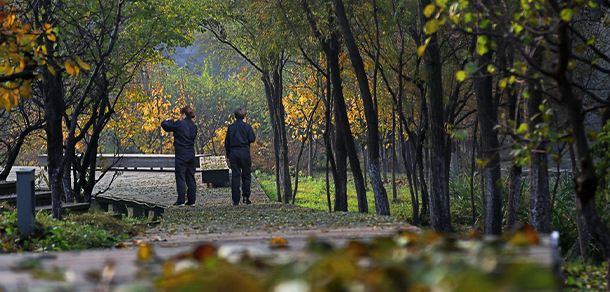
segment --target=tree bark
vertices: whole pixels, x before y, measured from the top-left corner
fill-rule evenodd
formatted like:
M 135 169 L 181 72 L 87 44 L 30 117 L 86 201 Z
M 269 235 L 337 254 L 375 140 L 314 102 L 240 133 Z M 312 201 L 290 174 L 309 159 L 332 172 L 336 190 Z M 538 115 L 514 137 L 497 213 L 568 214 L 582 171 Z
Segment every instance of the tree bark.
M 263 72 L 263 75 L 261 79 L 264 85 L 267 104 L 268 106 L 271 123 L 273 134 L 273 144 L 275 159 L 276 188 L 277 198 L 277 202 L 282 202 L 282 195 L 281 190 L 282 182 L 281 178 L 282 174 L 280 165 L 280 152 L 279 150 L 281 141 L 280 140 L 279 130 L 277 127 L 277 120 L 273 96 L 274 92 L 270 78 L 268 72 Z
M 514 164 L 511 164 L 509 176 L 509 191 L 507 211 L 507 229 L 512 229 L 516 227 L 517 223 L 517 216 L 520 211 L 521 195 L 522 173 L 522 166 Z M 519 125 L 521 120 L 520 113 L 519 98 L 516 93 L 508 93 L 509 111 L 510 119 L 514 120 L 516 125 Z
M 62 77 L 60 73 L 54 75 L 47 71 L 44 74 L 46 82 L 40 82 L 45 104 L 45 115 L 46 125 L 45 130 L 47 138 L 47 165 L 49 181 L 49 185 L 52 195 L 52 214 L 55 219 L 61 220 L 62 216 L 61 212 L 62 198 L 64 193 L 63 178 L 63 173 L 61 170 L 61 165 L 63 158 L 63 143 L 62 116 L 65 110 L 62 89 Z
M 530 223 L 536 232 L 545 233 L 551 233 L 551 214 L 550 197 L 548 179 L 548 161 L 545 142 L 542 142 L 534 148 L 531 153 L 530 174 L 530 188 L 529 219 Z M 530 83 L 529 88 L 530 97 L 527 102 L 529 125 L 529 129 L 535 129 L 537 125 L 544 122 L 539 108 L 543 103 L 542 90 L 538 84 Z M 532 59 L 540 65 L 542 62 L 542 51 L 536 50 Z
M 364 110 L 367 123 L 368 137 L 367 143 L 370 163 L 370 174 L 376 205 L 376 213 L 379 215 L 390 215 L 389 200 L 380 173 L 379 133 L 378 124 L 378 116 L 374 106 L 363 61 L 350 27 L 342 0 L 333 0 L 335 11 L 350 58 L 352 64 L 355 70 L 363 102 Z
M 448 149 L 447 144 L 447 139 L 445 131 L 445 122 L 443 96 L 442 72 L 439 46 L 436 32 L 430 36 L 430 41 L 424 53 L 424 64 L 426 71 L 428 105 L 430 149 L 430 175 L 429 179 L 430 187 L 429 201 L 431 226 L 435 231 L 444 232 L 452 232 L 450 213 L 448 185 L 446 153 Z M 424 15 L 423 11 L 426 6 L 430 4 L 430 0 L 418 0 L 421 25 L 422 29 L 428 19 Z
M 571 60 L 572 46 L 572 41 L 568 31 L 568 22 L 561 21 L 558 25 L 558 47 L 556 79 L 560 98 L 567 113 L 569 123 L 572 129 L 572 136 L 580 171 L 576 177 L 576 187 L 575 189 L 577 208 L 582 215 L 589 231 L 593 237 L 597 240 L 602 248 L 606 262 L 610 262 L 610 232 L 605 224 L 598 215 L 596 209 L 595 197 L 598 181 L 595 170 L 595 167 L 590 154 L 585 129 L 583 123 L 584 119 L 581 102 L 574 96 L 568 74 L 568 64 Z M 607 287 L 610 287 L 610 265 L 607 265 L 607 274 L 606 279 L 607 283 Z M 557 2 L 554 6 L 558 7 Z
M 478 118 L 481 135 L 480 140 L 479 156 L 486 164 L 482 169 L 482 175 L 485 182 L 483 192 L 483 198 L 484 234 L 500 235 L 502 231 L 502 212 L 501 189 L 499 184 L 500 176 L 500 154 L 498 151 L 499 145 L 497 137 L 498 133 L 494 128 L 497 124 L 497 109 L 493 93 L 493 80 L 490 74 L 480 70 L 474 74 L 473 79 L 474 89 L 477 102 L 477 109 L 481 113 Z M 477 59 L 479 68 L 487 68 L 487 64 L 491 61 L 492 53 L 488 53 L 482 56 L 474 57 Z
M 327 65 L 329 69 L 330 79 L 334 101 L 334 105 L 335 119 L 337 124 L 336 139 L 337 150 L 342 152 L 336 152 L 336 158 L 337 170 L 341 175 L 341 183 L 343 183 L 343 176 L 345 176 L 345 190 L 343 198 L 343 189 L 340 189 L 341 193 L 337 193 L 335 199 L 341 199 L 341 203 L 336 201 L 335 210 L 347 211 L 347 177 L 345 161 L 345 153 L 349 158 L 350 164 L 354 178 L 354 182 L 357 194 L 359 213 L 368 213 L 368 203 L 366 197 L 366 191 L 364 178 L 361 169 L 355 142 L 352 134 L 347 113 L 347 107 L 345 103 L 339 58 L 339 54 L 341 49 L 339 40 L 340 36 L 336 32 L 331 32 L 329 38 L 322 36 L 317 27 L 307 1 L 302 1 L 301 4 L 306 13 L 307 18 L 314 35 L 318 40 L 327 58 Z M 330 30 L 334 29 L 335 18 L 331 16 L 328 20 Z M 337 194 L 341 194 L 341 197 L 337 197 Z M 339 159 L 342 161 L 340 166 Z

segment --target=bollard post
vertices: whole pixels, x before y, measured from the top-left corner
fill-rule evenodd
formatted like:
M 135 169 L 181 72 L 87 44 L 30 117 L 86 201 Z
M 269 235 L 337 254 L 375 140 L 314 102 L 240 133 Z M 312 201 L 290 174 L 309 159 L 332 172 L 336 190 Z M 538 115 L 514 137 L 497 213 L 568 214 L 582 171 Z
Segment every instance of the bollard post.
M 26 235 L 30 233 L 35 224 L 35 190 L 34 186 L 35 172 L 35 168 L 27 168 L 29 169 L 18 170 L 16 171 L 17 177 L 17 185 L 16 189 L 17 193 L 17 215 L 18 231 Z

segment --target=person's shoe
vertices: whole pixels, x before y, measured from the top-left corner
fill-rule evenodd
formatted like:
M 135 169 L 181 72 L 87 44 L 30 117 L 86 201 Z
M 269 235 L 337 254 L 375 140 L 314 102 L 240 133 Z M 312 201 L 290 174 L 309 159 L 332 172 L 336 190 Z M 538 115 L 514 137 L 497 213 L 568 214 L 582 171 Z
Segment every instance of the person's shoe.
M 239 202 L 233 202 L 234 207 L 235 206 L 239 205 Z
M 184 203 L 180 204 L 177 202 L 172 205 L 172 206 L 177 207 L 181 207 L 186 205 Z
M 252 203 L 249 199 L 249 197 L 243 197 L 243 203 L 248 205 Z
M 189 206 L 193 207 L 196 206 L 196 203 L 191 203 L 187 202 L 185 205 L 185 206 Z

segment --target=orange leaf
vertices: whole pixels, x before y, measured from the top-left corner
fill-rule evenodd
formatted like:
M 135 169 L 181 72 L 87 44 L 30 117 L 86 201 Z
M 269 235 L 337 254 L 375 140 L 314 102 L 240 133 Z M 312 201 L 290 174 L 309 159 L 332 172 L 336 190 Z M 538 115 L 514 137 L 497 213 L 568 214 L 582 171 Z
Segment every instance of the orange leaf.
M 79 74 L 79 70 L 80 70 L 76 65 L 76 63 L 72 61 L 66 61 L 65 64 L 65 68 L 68 73 L 73 76 L 78 76 Z

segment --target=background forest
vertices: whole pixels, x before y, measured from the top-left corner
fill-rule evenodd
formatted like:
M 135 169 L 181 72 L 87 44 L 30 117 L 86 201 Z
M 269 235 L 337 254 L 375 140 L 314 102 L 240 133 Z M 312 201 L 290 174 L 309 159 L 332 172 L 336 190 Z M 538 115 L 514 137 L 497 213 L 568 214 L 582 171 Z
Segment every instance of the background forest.
M 484 234 L 500 234 L 521 222 L 530 224 L 537 232 L 562 231 L 562 250 L 585 260 L 596 251 L 601 260 L 609 258 L 610 238 L 607 228 L 608 190 L 608 142 L 610 50 L 610 2 L 603 0 L 577 1 L 446 1 L 357 0 L 203 1 L 171 0 L 149 1 L 82 1 L 33 2 L 25 1 L 0 2 L 2 25 L 1 67 L 0 118 L 0 180 L 5 179 L 12 165 L 34 165 L 37 154 L 49 154 L 49 182 L 54 198 L 54 217 L 61 217 L 60 202 L 89 201 L 98 174 L 95 153 L 172 153 L 171 136 L 161 130 L 160 123 L 164 118 L 177 118 L 180 106 L 193 106 L 199 131 L 197 153 L 224 155 L 222 141 L 234 107 L 247 108 L 247 121 L 253 125 L 259 138 L 252 148 L 253 166 L 261 180 L 267 180 L 276 199 L 285 203 L 304 203 L 316 194 L 323 199 L 317 208 L 401 216 L 416 225 L 448 232 L 475 226 Z M 177 53 L 188 47 L 194 54 Z

